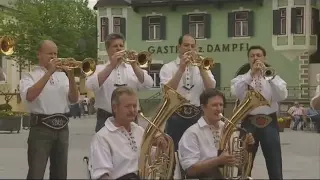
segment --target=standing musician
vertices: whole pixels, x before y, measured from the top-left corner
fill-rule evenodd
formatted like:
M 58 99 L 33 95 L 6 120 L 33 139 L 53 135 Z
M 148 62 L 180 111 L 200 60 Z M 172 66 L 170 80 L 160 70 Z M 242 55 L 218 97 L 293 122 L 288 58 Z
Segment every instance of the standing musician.
M 106 48 L 109 58 L 109 62 L 106 64 L 96 66 L 96 72 L 86 80 L 86 87 L 94 92 L 96 101 L 95 102 L 95 108 L 97 108 L 97 122 L 95 130 L 97 132 L 103 127 L 105 122 L 107 118 L 112 116 L 111 106 L 110 101 L 112 92 L 116 87 L 123 86 L 127 86 L 133 88 L 137 90 L 149 88 L 153 87 L 153 81 L 152 76 L 148 75 L 147 71 L 141 69 L 136 61 L 130 65 L 125 63 L 121 59 L 124 55 L 124 46 L 125 40 L 122 34 L 115 33 L 107 35 L 105 43 Z
M 168 120 L 166 126 L 166 133 L 173 138 L 176 151 L 178 148 L 178 143 L 184 132 L 192 125 L 201 117 L 201 112 L 199 99 L 199 95 L 204 89 L 211 88 L 215 88 L 216 82 L 213 75 L 211 71 L 204 70 L 203 68 L 191 66 L 189 63 L 190 59 L 185 55 L 186 52 L 191 51 L 196 51 L 196 40 L 189 34 L 179 37 L 178 44 L 179 55 L 175 60 L 168 63 L 163 66 L 160 71 L 160 81 L 162 85 L 165 84 L 176 90 L 179 93 L 187 99 L 190 100 L 190 104 L 184 105 L 175 112 Z
M 218 157 L 219 142 L 222 135 L 222 131 L 225 123 L 221 121 L 221 118 L 219 114 L 223 112 L 224 102 L 225 104 L 225 98 L 222 92 L 214 89 L 206 89 L 200 96 L 200 102 L 203 115 L 198 121 L 197 123 L 193 125 L 185 131 L 179 143 L 179 148 L 178 150 L 180 163 L 182 167 L 186 174 L 187 178 L 191 178 L 200 179 L 198 178 L 223 179 L 223 178 L 217 167 L 220 165 L 233 165 L 239 160 L 233 155 L 229 155 L 226 151 L 219 156 Z M 248 144 L 254 144 L 254 140 L 252 135 L 250 134 L 246 140 Z
M 315 95 L 311 100 L 310 105 L 312 108 L 312 109 L 316 110 L 320 110 L 320 73 L 318 74 L 317 75 L 317 81 L 319 84 L 316 89 Z
M 140 150 L 144 133 L 144 129 L 134 122 L 138 112 L 137 107 L 137 97 L 135 92 L 132 88 L 126 87 L 118 87 L 113 92 L 111 98 L 111 103 L 113 116 L 107 119 L 104 126 L 95 134 L 91 144 L 90 153 L 90 170 L 92 179 L 137 179 L 144 178 L 137 175 L 138 167 L 138 162 L 140 155 Z M 159 143 L 159 147 L 165 148 L 166 144 L 162 136 L 158 136 L 155 143 Z
M 266 52 L 264 48 L 260 46 L 251 46 L 248 51 L 247 54 L 250 67 L 249 71 L 242 75 L 239 75 L 235 78 L 231 80 L 231 91 L 241 102 L 245 97 L 248 89 L 251 88 L 259 92 L 264 96 L 266 100 L 270 102 L 271 107 L 265 106 L 261 106 L 251 111 L 247 117 L 242 122 L 242 127 L 252 133 L 255 139 L 255 145 L 253 153 L 255 155 L 260 143 L 265 158 L 269 176 L 270 179 L 283 179 L 282 168 L 282 160 L 280 140 L 276 113 L 279 108 L 278 103 L 286 99 L 288 94 L 286 82 L 277 75 L 273 76 L 270 80 L 265 79 L 265 74 L 262 73 L 265 66 L 265 62 Z
M 27 179 L 43 179 L 48 159 L 50 156 L 50 179 L 67 179 L 67 164 L 68 158 L 69 132 L 68 123 L 69 119 L 68 114 L 70 110 L 69 107 L 70 103 L 76 103 L 78 100 L 78 92 L 73 73 L 74 72 L 66 67 L 61 67 L 66 72 L 57 72 L 57 66 L 59 66 L 60 62 L 57 58 L 58 49 L 55 43 L 49 40 L 41 41 L 37 56 L 39 60 L 39 67 L 35 67 L 32 71 L 24 75 L 23 76 L 20 82 L 20 91 L 22 99 L 31 115 L 30 123 L 31 127 L 28 139 L 28 161 L 29 169 Z

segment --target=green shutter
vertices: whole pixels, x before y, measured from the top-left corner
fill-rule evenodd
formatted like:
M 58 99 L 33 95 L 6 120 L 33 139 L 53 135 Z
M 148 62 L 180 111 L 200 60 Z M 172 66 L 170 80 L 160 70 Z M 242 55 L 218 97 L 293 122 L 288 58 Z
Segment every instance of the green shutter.
M 219 63 L 215 63 L 215 65 L 211 70 L 212 74 L 213 74 L 216 81 L 216 88 L 219 89 L 221 85 L 221 64 Z
M 126 38 L 126 19 L 124 18 L 120 18 L 120 31 L 122 35 Z
M 281 16 L 280 12 L 281 14 L 280 10 L 273 10 L 273 35 L 280 35 L 281 33 Z
M 108 34 L 109 34 L 109 22 L 107 17 L 101 17 L 100 20 L 100 33 L 102 30 L 102 26 L 103 22 L 105 24 L 104 35 L 106 37 L 102 37 L 102 35 L 100 35 L 100 41 L 103 42 Z
M 205 38 L 209 38 L 207 39 L 211 38 L 211 14 L 204 14 L 204 18 L 205 30 Z
M 149 40 L 149 18 L 147 17 L 142 17 L 142 40 Z
M 182 35 L 189 34 L 189 15 L 182 15 Z
M 291 32 L 292 34 L 296 34 L 297 33 L 296 29 L 297 31 L 297 25 L 296 20 L 297 22 L 296 16 L 297 18 L 297 12 L 296 8 L 291 8 Z
M 166 38 L 166 16 L 161 16 L 160 19 L 160 38 L 161 40 L 165 40 Z
M 249 11 L 248 14 L 248 36 L 254 36 L 254 13 L 253 11 Z
M 312 8 L 313 24 L 312 34 L 315 35 L 316 35 L 319 29 L 319 10 L 315 8 Z
M 229 13 L 228 14 L 228 37 L 234 37 L 235 35 L 235 13 L 233 12 Z

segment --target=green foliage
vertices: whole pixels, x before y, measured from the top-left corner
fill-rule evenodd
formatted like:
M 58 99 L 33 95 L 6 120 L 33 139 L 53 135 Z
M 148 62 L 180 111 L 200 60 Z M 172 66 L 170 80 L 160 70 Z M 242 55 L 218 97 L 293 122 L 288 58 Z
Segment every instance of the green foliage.
M 0 104 L 0 111 L 11 111 L 12 110 L 12 106 L 9 104 Z
M 37 59 L 36 56 L 40 41 L 47 39 L 53 40 L 59 48 L 58 57 L 72 57 L 78 60 L 82 60 L 87 57 L 97 58 L 97 33 L 96 16 L 95 12 L 87 7 L 88 4 L 88 0 L 14 0 L 16 1 L 12 4 L 15 10 L 4 12 L 0 12 L 0 35 L 12 35 L 16 42 L 14 57 L 18 64 L 25 68 L 29 60 L 33 63 L 37 63 Z
M 28 114 L 29 113 L 21 112 L 7 111 L 0 111 L 0 117 L 16 116 L 27 116 Z

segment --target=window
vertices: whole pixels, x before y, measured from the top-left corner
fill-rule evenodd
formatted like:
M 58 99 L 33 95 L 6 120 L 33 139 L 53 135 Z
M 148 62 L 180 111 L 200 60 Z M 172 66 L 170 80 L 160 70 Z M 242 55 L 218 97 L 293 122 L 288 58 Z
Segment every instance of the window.
M 160 40 L 161 36 L 160 38 L 160 25 L 161 27 L 160 21 L 160 17 L 149 17 L 149 40 Z
M 142 40 L 165 40 L 166 38 L 166 17 L 164 16 L 160 16 L 156 15 L 158 16 L 150 16 L 142 17 Z
M 238 12 L 234 12 L 228 13 L 228 37 L 246 37 L 253 36 L 254 28 L 254 22 L 253 11 L 236 11 Z
M 244 37 L 248 36 L 248 12 L 236 12 L 235 15 L 235 37 Z
M 100 37 L 100 41 L 103 42 L 105 41 L 105 38 L 109 33 L 108 18 L 106 17 L 101 17 L 100 20 L 100 32 L 101 36 Z
M 285 9 L 280 9 L 280 33 L 281 35 L 285 35 L 287 31 L 286 28 L 287 30 L 286 25 L 287 25 L 286 20 L 287 20 L 286 15 L 286 9 L 284 8 Z
M 150 67 L 149 74 L 153 79 L 154 83 L 153 84 L 153 88 L 160 88 L 160 75 L 159 77 L 161 66 L 162 68 L 163 64 L 151 64 Z
M 199 39 L 210 38 L 211 34 L 211 15 L 209 14 L 191 14 L 189 15 L 183 15 L 183 20 L 182 18 L 183 23 L 183 27 L 182 28 L 183 34 L 190 34 L 197 39 Z
M 302 8 L 296 8 L 296 34 L 303 34 L 304 32 L 304 9 Z
M 121 17 L 113 17 L 113 25 L 112 23 L 113 29 L 112 28 L 113 32 L 114 33 L 120 33 L 124 35 L 122 36 L 126 36 L 126 19 Z

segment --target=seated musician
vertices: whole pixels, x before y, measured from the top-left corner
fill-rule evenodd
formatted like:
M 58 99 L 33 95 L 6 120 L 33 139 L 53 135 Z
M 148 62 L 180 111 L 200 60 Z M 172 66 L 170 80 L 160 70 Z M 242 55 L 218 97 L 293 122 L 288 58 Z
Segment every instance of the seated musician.
M 113 116 L 108 118 L 105 123 L 105 126 L 102 128 L 95 134 L 91 144 L 90 153 L 91 156 L 90 161 L 90 166 L 89 168 L 91 173 L 92 179 L 140 179 L 137 174 L 138 168 L 138 161 L 140 154 L 140 149 L 144 132 L 144 128 L 133 122 L 137 115 L 137 100 L 136 93 L 130 87 L 119 87 L 113 91 L 111 98 Z M 162 138 L 157 138 L 157 143 L 163 143 Z
M 183 169 L 186 173 L 187 178 L 197 178 L 224 179 L 218 170 L 218 165 L 230 165 L 235 164 L 238 160 L 236 157 L 225 152 L 219 156 L 217 155 L 218 151 L 220 138 L 222 130 L 224 126 L 224 122 L 222 122 L 219 114 L 223 112 L 224 102 L 225 104 L 225 98 L 222 92 L 214 89 L 206 89 L 200 96 L 200 102 L 203 113 L 203 115 L 198 121 L 198 122 L 186 130 L 179 142 L 179 148 L 178 150 L 180 163 Z M 254 144 L 254 140 L 252 135 L 250 134 L 246 140 L 246 144 Z

